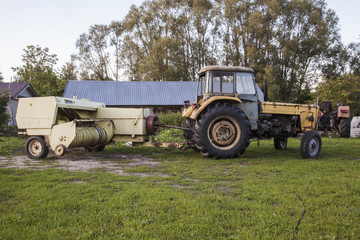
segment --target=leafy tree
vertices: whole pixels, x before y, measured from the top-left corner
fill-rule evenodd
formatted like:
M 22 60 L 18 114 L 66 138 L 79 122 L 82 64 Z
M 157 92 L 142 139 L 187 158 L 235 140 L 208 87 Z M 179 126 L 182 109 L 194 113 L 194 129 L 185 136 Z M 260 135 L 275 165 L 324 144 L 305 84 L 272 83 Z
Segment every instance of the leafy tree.
M 2 72 L 0 72 L 0 82 L 3 82 L 4 78 Z
M 219 0 L 217 7 L 217 26 L 224 45 L 224 64 L 241 65 L 254 68 L 260 86 L 266 77 L 270 83 L 270 96 L 272 100 L 296 102 L 303 102 L 317 78 L 318 64 L 330 45 L 331 41 L 338 38 L 337 19 L 333 11 L 326 9 L 326 3 L 322 0 L 303 1 L 291 0 L 272 1 L 256 0 Z
M 97 25 L 91 26 L 88 33 L 82 34 L 76 43 L 76 48 L 78 49 L 78 53 L 72 56 L 73 60 L 78 62 L 81 70 L 80 77 L 83 80 L 120 80 L 121 77 L 120 72 L 121 64 L 119 55 L 121 50 L 121 39 L 122 25 L 114 21 L 110 26 L 102 25 Z
M 352 73 L 357 76 L 360 76 L 360 42 L 356 43 L 350 43 L 347 48 L 347 52 L 349 57 L 349 62 L 348 60 L 350 73 Z
M 80 64 L 80 78 L 100 80 L 112 79 L 118 80 L 121 73 L 126 73 L 129 80 L 146 81 L 186 81 L 195 79 L 197 71 L 205 65 L 217 64 L 230 65 L 239 65 L 254 68 L 258 82 L 262 86 L 266 78 L 270 84 L 270 98 L 275 101 L 306 102 L 310 97 L 311 90 L 322 73 L 331 76 L 349 73 L 348 68 L 357 69 L 360 65 L 358 44 L 347 47 L 341 45 L 339 34 L 338 19 L 334 11 L 328 9 L 324 0 L 279 0 L 275 1 L 259 0 L 148 0 L 138 7 L 133 5 L 126 16 L 122 21 L 112 23 L 108 26 L 96 25 L 91 27 L 88 34 L 81 35 L 77 43 L 78 52 L 74 57 Z M 337 62 L 344 62 L 344 66 L 337 66 Z M 353 54 L 349 54 L 348 48 L 352 50 Z
M 58 60 L 55 54 L 49 54 L 49 49 L 31 45 L 26 47 L 25 52 L 22 56 L 23 65 L 19 67 L 12 68 L 16 75 L 16 81 L 23 82 L 27 82 L 31 84 L 36 91 L 40 96 L 46 96 L 53 95 L 57 96 L 62 95 L 66 82 L 58 78 L 54 67 Z
M 67 81 L 70 80 L 77 80 L 77 68 L 74 62 L 67 62 L 62 66 L 60 74 L 60 79 Z
M 9 116 L 7 113 L 7 107 L 9 100 L 9 96 L 7 91 L 1 90 L 0 93 L 0 130 L 3 134 L 4 133 L 8 125 Z
M 320 82 L 316 89 L 316 95 L 323 101 L 331 101 L 333 105 L 338 103 L 342 103 L 345 105 L 349 105 L 351 111 L 353 115 L 360 115 L 360 76 L 353 74 L 348 74 L 337 77 L 334 77 L 326 79 L 324 78 L 322 82 Z

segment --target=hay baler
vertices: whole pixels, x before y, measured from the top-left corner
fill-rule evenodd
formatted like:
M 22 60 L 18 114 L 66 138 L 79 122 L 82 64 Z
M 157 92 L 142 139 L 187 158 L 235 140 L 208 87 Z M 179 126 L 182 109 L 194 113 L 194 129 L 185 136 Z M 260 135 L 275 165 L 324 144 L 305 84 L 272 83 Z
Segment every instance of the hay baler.
M 105 104 L 84 100 L 72 99 L 57 97 L 41 97 L 37 98 L 23 98 L 19 100 L 18 109 L 16 119 L 18 124 L 18 128 L 26 131 L 20 133 L 29 136 L 26 145 L 26 152 L 29 157 L 34 159 L 46 157 L 50 149 L 54 151 L 56 155 L 63 156 L 68 148 L 80 147 L 84 147 L 90 150 L 103 150 L 106 144 L 117 141 L 139 143 L 145 143 L 150 135 L 154 135 L 158 132 L 156 126 L 157 119 L 156 115 L 150 114 L 150 109 L 136 108 L 106 108 Z

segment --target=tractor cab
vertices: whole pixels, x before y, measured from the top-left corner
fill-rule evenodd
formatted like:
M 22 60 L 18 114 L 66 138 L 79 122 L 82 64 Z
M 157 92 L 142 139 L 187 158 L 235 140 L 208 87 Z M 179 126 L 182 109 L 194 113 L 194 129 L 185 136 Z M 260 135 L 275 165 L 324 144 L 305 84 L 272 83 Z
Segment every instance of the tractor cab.
M 201 69 L 198 74 L 197 100 L 194 108 L 187 108 L 183 115 L 192 119 L 196 119 L 198 116 L 205 108 L 218 102 L 227 102 L 232 105 L 236 105 L 248 118 L 251 126 L 251 130 L 256 130 L 258 127 L 257 123 L 258 115 L 258 99 L 259 94 L 258 93 L 260 89 L 256 84 L 254 78 L 254 73 L 252 69 L 244 67 L 232 66 L 206 66 Z
M 214 66 L 209 66 L 202 68 L 199 72 L 197 99 L 198 101 L 207 99 L 216 96 L 241 97 L 239 98 L 252 99 L 256 94 L 256 87 L 254 81 L 254 74 L 252 69 L 243 67 Z

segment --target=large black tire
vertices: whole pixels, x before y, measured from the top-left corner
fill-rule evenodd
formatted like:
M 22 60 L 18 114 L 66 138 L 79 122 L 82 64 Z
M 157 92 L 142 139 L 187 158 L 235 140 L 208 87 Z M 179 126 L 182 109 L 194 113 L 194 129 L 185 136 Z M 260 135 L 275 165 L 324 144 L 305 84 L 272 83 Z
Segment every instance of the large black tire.
M 340 118 L 339 120 L 338 129 L 340 136 L 341 137 L 345 138 L 349 138 L 350 137 L 351 125 L 351 118 Z
M 196 122 L 194 129 L 194 137 L 197 149 L 201 152 L 201 154 L 207 157 L 216 159 L 223 158 L 235 158 L 244 153 L 249 144 L 250 126 L 249 122 L 243 112 L 238 108 L 226 103 L 218 103 L 213 106 L 209 106 L 206 110 L 204 110 Z
M 274 137 L 274 145 L 275 149 L 280 150 L 285 150 L 287 147 L 287 142 L 288 138 L 284 137 Z
M 26 142 L 25 150 L 29 158 L 33 159 L 37 159 L 44 158 L 48 155 L 49 149 L 46 144 L 44 138 L 41 136 L 33 136 L 29 138 L 28 139 Z
M 303 137 L 301 141 L 301 147 L 300 145 L 301 154 L 303 158 L 314 158 L 318 157 L 319 154 L 321 149 L 322 143 L 321 137 L 319 133 L 314 131 L 308 131 Z
M 184 122 L 184 127 L 187 128 L 192 129 L 190 130 L 184 130 L 184 137 L 186 141 L 186 144 L 191 148 L 195 150 L 197 150 L 194 137 L 194 130 L 195 120 L 188 118 L 186 118 Z

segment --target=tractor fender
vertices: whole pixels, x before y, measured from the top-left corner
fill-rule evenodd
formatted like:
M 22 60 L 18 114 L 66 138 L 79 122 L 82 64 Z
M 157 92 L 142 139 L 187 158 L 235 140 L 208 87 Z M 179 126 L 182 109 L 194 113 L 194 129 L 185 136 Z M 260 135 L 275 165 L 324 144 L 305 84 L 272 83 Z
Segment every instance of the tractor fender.
M 337 116 L 337 120 L 339 120 L 339 118 L 350 118 L 350 110 L 349 106 L 339 106 L 338 109 Z
M 183 116 L 188 118 L 196 120 L 200 113 L 209 106 L 218 102 L 227 102 L 236 104 L 241 103 L 241 101 L 239 97 L 219 96 L 215 96 L 217 97 L 211 97 L 207 99 L 197 108 L 193 105 L 184 110 Z

